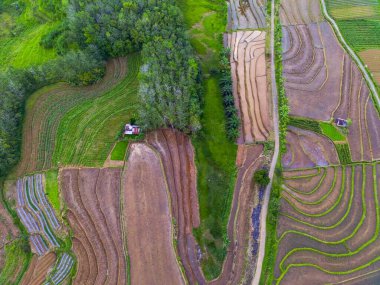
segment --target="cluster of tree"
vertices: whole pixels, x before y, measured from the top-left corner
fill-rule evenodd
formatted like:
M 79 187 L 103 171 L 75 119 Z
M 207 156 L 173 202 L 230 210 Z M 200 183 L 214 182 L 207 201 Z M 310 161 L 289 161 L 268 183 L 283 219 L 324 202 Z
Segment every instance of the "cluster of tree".
M 139 33 L 143 40 L 142 56 L 143 58 L 143 65 L 140 72 L 140 90 L 139 90 L 142 106 L 140 113 L 142 123 L 147 129 L 169 126 L 190 133 L 198 131 L 201 128 L 200 119 L 201 110 L 200 105 L 200 77 L 199 68 L 196 60 L 193 55 L 193 51 L 189 40 L 186 35 L 183 19 L 179 8 L 175 6 L 173 1 L 163 1 L 147 8 L 137 26 Z
M 226 125 L 226 131 L 228 139 L 232 141 L 235 141 L 239 135 L 239 128 L 240 122 L 234 100 L 232 82 L 230 64 L 230 49 L 227 48 L 222 50 L 220 57 L 220 69 L 221 75 L 219 84 L 223 95 L 223 99 L 226 119 L 227 120 Z

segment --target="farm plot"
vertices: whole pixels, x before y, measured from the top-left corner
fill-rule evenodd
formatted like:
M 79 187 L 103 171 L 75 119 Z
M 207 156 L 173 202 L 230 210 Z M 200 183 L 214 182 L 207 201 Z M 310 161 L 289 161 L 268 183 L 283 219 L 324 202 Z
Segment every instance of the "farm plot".
M 119 220 L 120 204 L 120 181 L 121 169 L 115 169 L 109 168 L 101 169 L 91 168 L 71 169 L 67 168 L 60 170 L 59 178 L 63 196 L 68 208 L 66 215 L 69 223 L 73 231 L 73 251 L 77 258 L 77 272 L 75 277 L 74 284 L 117 284 L 126 284 L 126 267 L 121 228 Z M 63 265 L 71 262 L 69 257 L 62 257 L 62 265 L 57 264 L 57 268 L 67 268 Z
M 239 114 L 241 119 L 241 136 L 238 141 L 240 143 L 250 143 L 267 140 L 272 129 L 270 115 L 271 105 L 267 90 L 267 85 L 265 51 L 265 43 L 266 33 L 259 31 L 239 31 L 228 35 L 228 44 L 231 49 L 231 67 L 233 83 L 233 91 L 235 99 L 235 103 L 239 110 Z
M 41 285 L 45 280 L 47 276 L 48 270 L 52 268 L 53 267 L 56 260 L 56 256 L 55 254 L 51 252 L 41 257 L 37 256 L 33 256 L 28 269 L 23 278 L 20 284 L 23 285 Z
M 339 162 L 338 156 L 335 149 L 334 143 L 326 137 L 307 130 L 303 130 L 295 127 L 289 127 L 286 139 L 287 141 L 287 151 L 282 158 L 282 165 L 286 168 L 308 168 L 318 166 L 327 166 L 333 164 L 338 164 Z
M 30 243 L 34 252 L 41 256 L 45 254 L 50 250 L 60 246 L 54 232 L 59 230 L 61 226 L 55 214 L 44 193 L 43 176 L 42 174 L 36 174 L 33 176 L 28 176 L 18 180 L 16 189 L 17 193 L 16 206 L 16 211 L 21 221 L 30 235 Z
M 126 238 L 129 258 L 130 260 L 130 275 L 131 284 L 186 284 L 178 263 L 173 245 L 173 239 L 174 237 L 169 199 L 169 194 L 168 185 L 165 179 L 164 170 L 161 164 L 160 158 L 154 150 L 148 146 L 140 143 L 131 145 L 129 157 L 122 179 L 123 205 L 122 216 L 123 224 L 126 229 Z
M 4 206 L 0 202 L 0 249 L 2 249 L 5 245 L 6 244 L 11 241 L 18 237 L 20 233 L 18 228 L 14 225 L 12 218 L 7 211 Z M 2 254 L 0 254 L 0 268 L 1 270 L 2 258 Z
M 300 175 L 301 170 L 285 172 L 285 184 L 282 196 L 279 224 L 277 230 L 279 242 L 275 272 L 276 284 L 324 284 L 328 283 L 365 284 L 366 280 L 378 280 L 379 276 L 375 271 L 379 268 L 380 240 L 380 226 L 379 189 L 378 184 L 380 172 L 380 164 L 360 164 L 349 166 L 324 167 L 318 177 L 312 182 L 309 176 L 311 170 L 305 169 L 305 176 Z
M 66 277 L 68 276 L 74 265 L 74 261 L 73 257 L 66 253 L 63 253 L 59 258 L 56 263 L 52 271 L 47 278 L 47 281 L 43 284 L 46 285 L 54 285 L 61 284 Z
M 318 0 L 282 0 L 280 6 L 280 18 L 281 22 L 285 25 L 289 25 L 308 24 L 318 22 L 322 20 L 322 17 L 320 9 L 320 5 Z
M 73 87 L 62 83 L 43 88 L 32 95 L 27 102 L 25 121 L 23 129 L 23 141 L 22 152 L 22 159 L 16 171 L 16 175 L 20 176 L 26 173 L 58 166 L 75 164 L 90 165 L 101 165 L 106 159 L 114 138 L 121 129 L 121 124 L 128 116 L 127 110 L 130 110 L 135 103 L 136 94 L 136 78 L 140 60 L 139 55 L 135 54 L 126 59 L 122 58 L 110 60 L 107 65 L 106 75 L 99 83 L 86 87 Z
M 370 71 L 371 72 L 373 77 L 380 86 L 380 50 L 376 49 L 369 49 L 371 50 L 366 50 L 359 53 L 359 55 L 367 66 Z
M 250 219 L 253 207 L 257 206 L 258 200 L 254 203 L 253 197 L 259 193 L 257 186 L 251 184 L 251 179 L 254 171 L 261 167 L 264 159 L 260 156 L 263 150 L 262 146 L 256 145 L 239 147 L 237 163 L 239 170 L 232 203 L 232 209 L 227 230 L 230 243 L 228 247 L 226 260 L 223 265 L 223 270 L 219 277 L 207 283 L 199 266 L 202 259 L 202 254 L 192 235 L 192 230 L 200 225 L 199 224 L 194 157 L 193 150 L 189 138 L 178 132 L 170 130 L 160 130 L 147 135 L 146 140 L 160 155 L 166 175 L 171 201 L 172 213 L 177 225 L 176 230 L 178 252 L 188 280 L 192 284 L 197 282 L 201 284 L 236 284 L 245 276 L 251 278 L 246 270 L 245 260 L 249 257 L 250 263 L 254 263 L 256 255 L 252 253 L 253 243 L 252 236 L 239 233 L 246 233 L 253 231 Z
M 251 29 L 266 28 L 266 13 L 265 9 L 266 5 L 266 0 L 230 0 L 227 2 L 228 8 L 228 30 L 247 29 Z

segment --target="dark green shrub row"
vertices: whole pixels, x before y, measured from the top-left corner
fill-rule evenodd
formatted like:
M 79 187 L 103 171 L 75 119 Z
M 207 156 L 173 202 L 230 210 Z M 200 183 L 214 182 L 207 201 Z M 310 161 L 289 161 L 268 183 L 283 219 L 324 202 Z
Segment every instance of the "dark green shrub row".
M 322 134 L 322 130 L 318 121 L 314 121 L 309 119 L 302 118 L 290 117 L 289 121 L 289 125 L 302 129 L 308 130 L 312 131 L 316 133 Z
M 219 81 L 220 88 L 223 96 L 224 109 L 226 118 L 226 132 L 227 136 L 230 141 L 236 141 L 239 135 L 239 130 L 240 122 L 234 100 L 233 91 L 230 62 L 230 48 L 226 48 L 221 51 L 220 56 L 220 73 L 221 73 Z
M 349 145 L 347 144 L 335 144 L 339 159 L 342 165 L 347 164 L 353 163 L 352 162 L 351 154 L 350 152 Z

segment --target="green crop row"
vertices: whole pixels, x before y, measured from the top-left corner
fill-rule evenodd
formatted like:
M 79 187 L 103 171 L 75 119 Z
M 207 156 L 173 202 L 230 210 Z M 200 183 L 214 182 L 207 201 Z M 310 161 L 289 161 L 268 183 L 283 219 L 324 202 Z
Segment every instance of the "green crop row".
M 351 153 L 350 152 L 349 145 L 347 144 L 337 144 L 335 145 L 338 155 L 340 161 L 343 165 L 352 163 Z

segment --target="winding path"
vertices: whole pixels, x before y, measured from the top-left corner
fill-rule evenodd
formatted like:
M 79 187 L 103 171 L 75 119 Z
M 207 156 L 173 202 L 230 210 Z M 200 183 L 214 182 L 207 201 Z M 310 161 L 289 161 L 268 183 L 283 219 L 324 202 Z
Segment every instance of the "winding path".
M 279 129 L 278 106 L 278 96 L 276 80 L 275 63 L 275 49 L 274 51 L 275 39 L 274 35 L 275 29 L 274 23 L 275 17 L 275 0 L 272 0 L 271 15 L 271 73 L 272 89 L 273 111 L 273 121 L 275 137 L 275 148 L 269 173 L 270 181 L 265 192 L 262 211 L 261 220 L 260 240 L 257 264 L 257 266 L 252 284 L 253 285 L 258 285 L 260 280 L 265 252 L 266 236 L 266 222 L 272 184 L 275 168 L 278 159 L 279 153 Z

